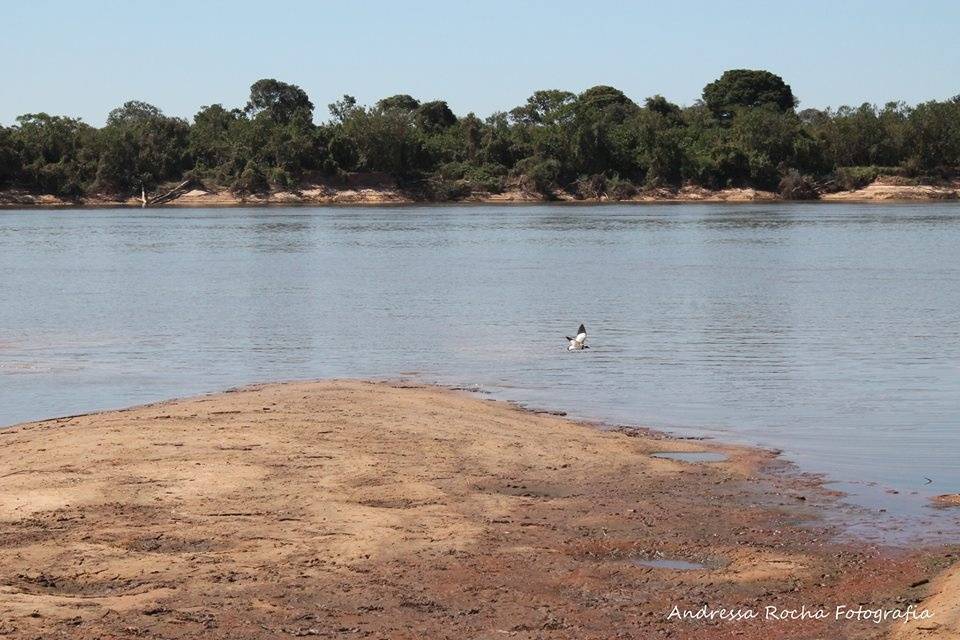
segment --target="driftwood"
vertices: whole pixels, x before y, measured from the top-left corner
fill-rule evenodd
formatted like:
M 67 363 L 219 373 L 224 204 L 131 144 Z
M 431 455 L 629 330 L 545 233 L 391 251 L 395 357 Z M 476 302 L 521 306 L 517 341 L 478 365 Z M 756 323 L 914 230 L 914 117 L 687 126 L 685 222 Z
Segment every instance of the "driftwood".
M 161 204 L 168 202 L 177 198 L 184 194 L 187 190 L 187 188 L 194 180 L 189 179 L 184 181 L 172 189 L 162 194 L 156 196 L 148 197 L 144 194 L 143 199 L 143 207 Z

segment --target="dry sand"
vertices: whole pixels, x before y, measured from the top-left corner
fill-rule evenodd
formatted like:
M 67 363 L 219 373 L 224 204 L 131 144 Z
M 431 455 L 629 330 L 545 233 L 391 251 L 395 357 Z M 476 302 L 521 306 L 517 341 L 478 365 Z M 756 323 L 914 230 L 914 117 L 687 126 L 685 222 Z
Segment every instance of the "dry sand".
M 956 200 L 960 194 L 960 184 L 955 184 L 951 186 L 913 185 L 898 184 L 895 180 L 890 182 L 879 180 L 861 189 L 824 194 L 820 198 L 825 201 L 844 202 L 875 202 L 898 201 L 931 201 Z
M 771 453 L 726 447 L 730 461 L 703 465 L 651 458 L 656 450 L 704 450 L 704 444 L 642 432 L 611 432 L 449 390 L 351 381 L 271 385 L 118 411 L 34 423 L 0 431 L 0 638 L 279 638 L 309 636 L 347 638 L 865 638 L 957 638 L 960 631 L 957 609 L 958 573 L 944 574 L 958 550 L 897 550 L 833 541 L 818 527 L 801 526 L 822 496 L 813 480 L 777 473 Z M 666 618 L 672 607 L 829 607 L 842 604 L 901 609 L 926 597 L 936 617 L 918 626 L 826 621 L 680 622 Z M 704 563 L 705 569 L 682 571 L 642 566 L 638 561 L 662 557 Z
M 193 189 L 157 207 L 228 207 L 233 206 L 358 204 L 363 205 L 397 205 L 419 202 L 415 196 L 402 190 L 392 181 L 358 180 L 356 185 L 343 187 L 323 184 L 308 185 L 297 191 L 275 191 L 270 193 L 239 196 L 227 190 Z M 556 190 L 549 199 L 542 194 L 513 188 L 497 193 L 478 192 L 469 195 L 458 202 L 492 204 L 507 203 L 580 202 L 666 203 L 721 202 L 774 202 L 783 200 L 776 192 L 744 188 L 714 190 L 693 186 L 685 186 L 677 190 L 665 189 L 646 190 L 623 200 L 614 200 L 604 195 L 598 200 L 577 198 L 563 190 Z M 881 179 L 863 189 L 821 194 L 820 200 L 826 202 L 942 201 L 960 199 L 960 182 L 949 186 L 906 185 L 893 181 Z M 49 207 L 141 207 L 139 196 L 124 200 L 103 196 L 91 196 L 78 201 L 69 200 L 50 195 L 39 195 L 19 190 L 0 191 L 0 208 Z

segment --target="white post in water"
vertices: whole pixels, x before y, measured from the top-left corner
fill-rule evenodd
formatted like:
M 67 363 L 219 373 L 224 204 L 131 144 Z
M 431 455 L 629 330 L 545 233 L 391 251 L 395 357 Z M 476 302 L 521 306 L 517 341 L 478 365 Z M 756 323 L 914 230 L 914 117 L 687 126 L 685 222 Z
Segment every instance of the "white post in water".
M 147 198 L 145 194 L 145 189 L 143 185 L 141 187 L 141 196 L 142 208 L 145 208 L 147 205 Z

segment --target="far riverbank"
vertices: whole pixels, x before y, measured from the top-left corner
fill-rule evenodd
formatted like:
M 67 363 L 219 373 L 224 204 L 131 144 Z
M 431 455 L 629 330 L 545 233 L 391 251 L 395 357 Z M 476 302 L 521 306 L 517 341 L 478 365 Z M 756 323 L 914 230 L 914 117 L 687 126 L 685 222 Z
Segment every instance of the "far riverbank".
M 687 186 L 677 189 L 654 189 L 641 191 L 627 197 L 613 197 L 604 193 L 594 198 L 580 197 L 559 189 L 549 194 L 512 188 L 500 193 L 474 192 L 452 201 L 430 201 L 391 182 L 374 183 L 343 187 L 326 184 L 306 185 L 297 190 L 275 190 L 264 193 L 241 195 L 225 189 L 187 188 L 176 190 L 161 202 L 147 205 L 153 207 L 215 207 L 273 205 L 315 205 L 338 204 L 384 205 L 440 203 L 444 204 L 469 203 L 489 204 L 567 202 L 584 204 L 593 202 L 618 203 L 737 203 L 784 202 L 784 198 L 775 192 L 746 188 L 713 190 L 695 186 Z M 807 202 L 941 202 L 960 199 L 960 183 L 937 185 L 922 185 L 904 184 L 896 180 L 880 179 L 860 189 L 819 193 Z M 9 190 L 0 192 L 0 208 L 59 207 L 143 207 L 142 199 L 134 197 L 124 199 L 108 196 L 93 196 L 71 199 L 50 195 Z

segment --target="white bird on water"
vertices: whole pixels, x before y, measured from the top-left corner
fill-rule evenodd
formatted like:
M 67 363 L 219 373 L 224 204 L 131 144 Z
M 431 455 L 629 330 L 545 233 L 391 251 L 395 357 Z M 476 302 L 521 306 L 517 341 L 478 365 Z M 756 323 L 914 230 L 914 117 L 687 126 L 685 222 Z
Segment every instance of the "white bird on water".
M 565 337 L 569 342 L 568 350 L 571 351 L 591 348 L 585 344 L 586 334 L 585 326 L 581 324 L 578 329 L 577 335 L 573 338 L 566 336 Z

